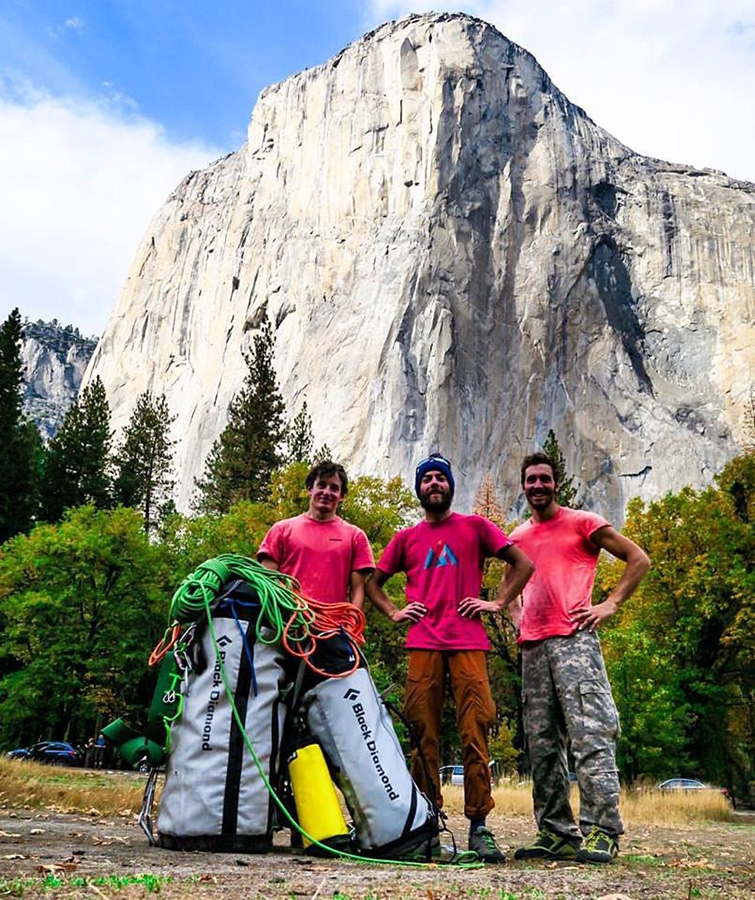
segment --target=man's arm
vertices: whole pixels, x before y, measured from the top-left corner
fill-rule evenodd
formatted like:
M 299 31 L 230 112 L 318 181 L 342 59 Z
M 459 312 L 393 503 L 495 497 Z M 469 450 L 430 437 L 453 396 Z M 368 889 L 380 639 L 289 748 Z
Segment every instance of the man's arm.
M 370 569 L 352 571 L 350 575 L 349 592 L 349 601 L 359 609 L 364 611 L 365 585 L 371 572 Z
M 572 618 L 579 623 L 579 629 L 594 632 L 603 621 L 613 615 L 638 586 L 651 566 L 650 559 L 641 548 L 632 541 L 617 532 L 610 526 L 605 526 L 593 533 L 590 538 L 595 545 L 607 551 L 626 564 L 619 581 L 603 602 L 572 613 Z
M 416 602 L 409 603 L 402 609 L 398 609 L 382 589 L 382 585 L 389 579 L 389 575 L 378 567 L 366 584 L 366 592 L 369 599 L 376 608 L 394 622 L 399 623 L 404 621 L 417 622 L 426 614 L 427 610 L 423 604 Z
M 267 569 L 274 571 L 279 571 L 279 566 L 271 557 L 267 556 L 263 556 L 258 559 L 261 565 Z
M 459 611 L 462 616 L 470 617 L 482 613 L 496 613 L 507 607 L 513 620 L 517 625 L 516 611 L 521 618 L 521 604 L 518 598 L 522 590 L 534 571 L 534 565 L 527 555 L 514 545 L 508 545 L 497 555 L 508 564 L 495 601 L 486 601 L 479 598 L 469 597 L 463 599 L 459 606 Z M 512 610 L 511 604 L 516 604 Z

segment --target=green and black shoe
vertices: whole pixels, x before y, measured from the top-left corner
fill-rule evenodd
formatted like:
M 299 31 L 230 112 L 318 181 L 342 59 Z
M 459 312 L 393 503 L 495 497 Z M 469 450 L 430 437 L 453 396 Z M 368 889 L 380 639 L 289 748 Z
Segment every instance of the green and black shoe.
M 618 855 L 619 849 L 617 839 L 603 831 L 594 825 L 584 840 L 582 847 L 577 851 L 576 862 L 609 863 Z
M 577 857 L 579 845 L 578 840 L 563 837 L 546 828 L 540 830 L 532 844 L 517 849 L 514 854 L 514 860 L 540 859 L 555 860 L 573 860 Z
M 505 855 L 498 846 L 492 832 L 486 827 L 479 827 L 470 834 L 468 845 L 470 851 L 474 851 L 482 862 L 496 864 L 505 862 Z

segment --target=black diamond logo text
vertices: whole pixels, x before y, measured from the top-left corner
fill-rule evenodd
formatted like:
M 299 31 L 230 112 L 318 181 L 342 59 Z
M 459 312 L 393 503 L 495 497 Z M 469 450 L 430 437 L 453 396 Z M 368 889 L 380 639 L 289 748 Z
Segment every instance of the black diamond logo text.
M 233 642 L 232 639 L 225 635 L 221 635 L 217 640 L 218 647 L 224 647 Z
M 353 689 L 349 689 L 344 695 L 344 699 L 351 701 L 356 699 L 361 693 L 357 690 Z

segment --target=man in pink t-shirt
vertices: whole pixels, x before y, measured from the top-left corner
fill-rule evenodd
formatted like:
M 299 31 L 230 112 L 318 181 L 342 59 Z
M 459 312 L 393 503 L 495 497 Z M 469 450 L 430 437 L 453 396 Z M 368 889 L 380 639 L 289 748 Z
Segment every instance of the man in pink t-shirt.
M 481 516 L 456 514 L 451 509 L 455 484 L 449 461 L 436 453 L 418 464 L 414 487 L 425 513 L 423 521 L 396 534 L 385 550 L 366 591 L 372 603 L 396 623 L 409 623 L 406 645 L 409 652 L 405 712 L 416 731 L 421 746 L 413 751 L 412 773 L 419 786 L 443 805 L 439 779 L 441 719 L 445 684 L 448 675 L 457 711 L 464 768 L 465 814 L 470 821 L 469 847 L 485 862 L 504 862 L 504 857 L 485 821 L 494 804 L 491 794 L 487 733 L 496 713 L 487 674 L 486 653 L 490 645 L 480 614 L 497 612 L 514 601 L 532 572 L 532 565 L 497 526 Z M 510 564 L 495 602 L 480 599 L 484 560 L 496 556 Z M 406 605 L 398 610 L 381 588 L 384 583 L 397 572 L 406 572 Z
M 364 603 L 365 581 L 374 568 L 374 561 L 367 537 L 362 530 L 346 522 L 337 515 L 338 506 L 347 494 L 348 480 L 344 468 L 326 459 L 314 466 L 308 474 L 305 482 L 309 498 L 309 508 L 305 514 L 278 522 L 268 531 L 257 553 L 258 560 L 267 568 L 279 570 L 297 579 L 304 595 L 325 604 L 351 602 L 362 610 Z
M 651 562 L 636 544 L 616 532 L 605 519 L 595 514 L 562 507 L 555 501 L 558 488 L 555 463 L 539 452 L 525 458 L 521 469 L 523 489 L 533 516 L 511 533 L 511 539 L 535 562 L 536 572 L 523 590 L 523 604 L 517 599 L 508 607 L 518 629 L 522 655 L 522 687 L 525 729 L 533 781 L 533 801 L 538 834 L 532 843 L 515 851 L 515 859 L 575 859 L 581 862 L 608 863 L 618 854 L 618 837 L 623 831 L 618 807 L 619 783 L 615 757 L 618 717 L 595 629 L 618 609 L 640 583 Z M 590 605 L 597 562 L 602 548 L 626 563 L 620 579 L 603 603 Z M 570 741 L 580 793 L 579 828 L 571 810 L 566 748 L 567 737 Z

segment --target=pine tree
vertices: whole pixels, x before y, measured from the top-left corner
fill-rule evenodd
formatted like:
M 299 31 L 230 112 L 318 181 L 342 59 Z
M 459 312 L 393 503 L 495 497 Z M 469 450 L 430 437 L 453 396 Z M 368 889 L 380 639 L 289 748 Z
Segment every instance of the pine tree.
M 97 377 L 82 392 L 68 412 L 61 427 L 49 444 L 45 458 L 42 494 L 43 516 L 46 521 L 55 522 L 60 520 L 65 509 L 89 504 L 102 509 L 112 506 L 111 452 L 112 432 L 110 428 L 110 411 L 102 381 Z
M 252 350 L 245 356 L 247 371 L 242 388 L 230 404 L 228 425 L 214 443 L 207 459 L 203 478 L 195 483 L 200 493 L 193 505 L 202 513 L 226 513 L 232 504 L 241 500 L 259 501 L 268 498 L 272 474 L 283 462 L 281 448 L 285 438 L 284 402 L 280 393 L 272 361 L 274 342 L 270 322 L 266 321 L 254 339 Z
M 311 462 L 313 454 L 313 438 L 311 418 L 309 415 L 306 400 L 301 409 L 287 430 L 286 442 L 287 446 L 286 463 L 300 462 Z
M 504 512 L 498 497 L 494 482 L 490 475 L 486 474 L 475 496 L 474 502 L 473 513 L 477 515 L 481 515 L 503 529 L 506 519 Z
M 565 459 L 561 451 L 554 431 L 550 429 L 543 445 L 542 451 L 553 461 L 556 467 L 555 477 L 559 486 L 556 496 L 556 502 L 561 506 L 573 508 L 579 508 L 580 504 L 574 501 L 578 491 L 574 486 L 572 477 L 567 475 Z
M 177 443 L 170 436 L 170 428 L 176 417 L 171 416 L 165 395 L 161 395 L 155 400 L 148 391 L 139 396 L 115 456 L 116 475 L 114 485 L 115 500 L 125 506 L 140 509 L 144 518 L 144 527 L 148 534 L 158 524 L 175 485 L 172 467 L 173 446 Z
M 20 351 L 22 339 L 21 317 L 18 309 L 14 309 L 0 328 L 0 543 L 16 534 L 28 531 L 34 520 L 38 505 L 39 477 L 39 465 L 41 450 L 41 439 L 36 426 L 23 415 L 21 388 L 23 381 Z

